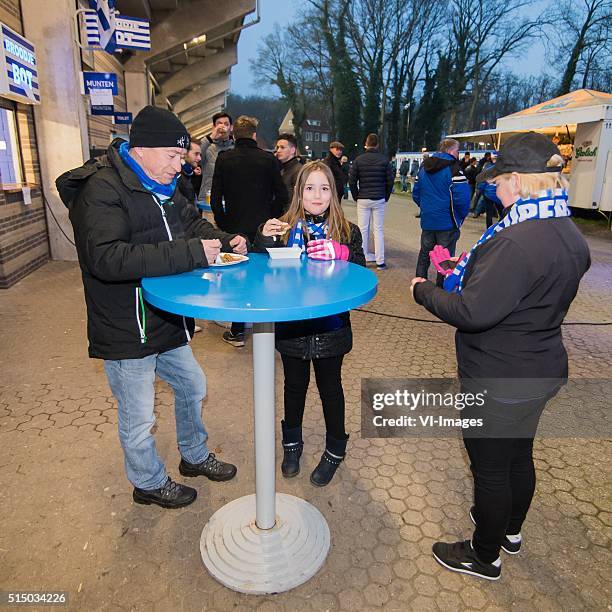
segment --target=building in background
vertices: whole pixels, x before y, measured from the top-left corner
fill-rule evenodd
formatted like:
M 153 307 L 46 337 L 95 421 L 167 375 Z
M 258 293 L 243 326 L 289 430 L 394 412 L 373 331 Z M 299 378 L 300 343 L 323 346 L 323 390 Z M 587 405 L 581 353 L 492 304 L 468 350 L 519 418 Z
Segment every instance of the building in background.
M 97 22 L 88 0 L 1 0 L 0 5 L 0 31 L 4 37 L 0 62 L 0 288 L 7 288 L 50 259 L 76 260 L 76 252 L 67 210 L 60 200 L 54 182 L 62 172 L 83 164 L 89 157 L 101 154 L 116 135 L 128 138 L 130 119 L 147 103 L 174 110 L 196 138 L 210 132 L 212 115 L 224 108 L 231 67 L 237 63 L 237 43 L 242 29 L 260 21 L 257 0 L 225 0 L 221 11 L 217 0 L 117 0 L 113 26 L 118 49 L 111 53 L 91 45 Z M 98 43 L 106 42 L 100 29 Z M 84 91 L 88 82 L 95 91 Z M 112 84 L 112 91 L 104 91 L 106 84 Z
M 300 153 L 307 156 L 312 159 L 319 159 L 327 157 L 329 145 L 332 140 L 330 126 L 322 119 L 314 116 L 306 119 L 301 124 L 300 129 L 302 137 L 303 149 Z M 293 122 L 294 115 L 290 108 L 286 114 L 279 128 L 279 133 L 288 133 L 295 134 L 295 126 Z

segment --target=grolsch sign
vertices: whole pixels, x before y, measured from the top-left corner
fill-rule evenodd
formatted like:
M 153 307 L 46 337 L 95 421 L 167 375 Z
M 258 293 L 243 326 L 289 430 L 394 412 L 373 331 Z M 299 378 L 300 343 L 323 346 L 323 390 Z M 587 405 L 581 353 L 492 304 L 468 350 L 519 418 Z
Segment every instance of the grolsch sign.
M 593 161 L 597 155 L 598 147 L 593 145 L 592 141 L 588 140 L 583 142 L 575 148 L 574 154 L 576 161 Z

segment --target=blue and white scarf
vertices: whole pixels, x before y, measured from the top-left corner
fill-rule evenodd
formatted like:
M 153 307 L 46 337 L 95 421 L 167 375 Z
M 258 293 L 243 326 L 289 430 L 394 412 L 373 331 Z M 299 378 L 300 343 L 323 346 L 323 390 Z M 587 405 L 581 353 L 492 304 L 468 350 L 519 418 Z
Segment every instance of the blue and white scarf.
M 497 223 L 488 228 L 463 260 L 459 262 L 451 274 L 447 276 L 444 282 L 444 289 L 451 293 L 460 293 L 463 288 L 463 280 L 467 265 L 471 256 L 478 247 L 493 237 L 499 232 L 511 226 L 516 225 L 524 221 L 535 219 L 546 219 L 567 217 L 571 216 L 571 212 L 567 204 L 568 196 L 564 190 L 558 188 L 554 193 L 550 191 L 543 192 L 538 198 L 520 199 L 512 206 L 504 217 Z
M 138 163 L 129 153 L 129 142 L 123 142 L 119 147 L 119 154 L 124 162 L 137 176 L 144 188 L 155 196 L 162 204 L 171 198 L 175 192 L 178 179 L 178 174 L 170 184 L 162 184 L 157 182 L 149 177 Z
M 328 227 L 327 220 L 317 223 L 306 220 L 298 220 L 296 224 L 292 229 L 287 242 L 287 247 L 299 246 L 303 252 L 305 249 L 304 232 L 303 228 L 305 223 L 311 239 L 325 239 L 327 234 Z

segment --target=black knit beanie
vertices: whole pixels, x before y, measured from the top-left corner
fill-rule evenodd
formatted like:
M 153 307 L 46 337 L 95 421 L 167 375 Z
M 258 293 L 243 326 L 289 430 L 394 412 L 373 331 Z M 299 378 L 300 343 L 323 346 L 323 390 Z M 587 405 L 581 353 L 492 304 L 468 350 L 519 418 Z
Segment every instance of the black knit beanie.
M 190 137 L 186 128 L 176 115 L 168 110 L 152 106 L 145 106 L 135 117 L 131 128 L 129 144 L 130 147 L 145 147 L 149 148 L 162 147 L 177 147 L 189 149 L 190 143 Z

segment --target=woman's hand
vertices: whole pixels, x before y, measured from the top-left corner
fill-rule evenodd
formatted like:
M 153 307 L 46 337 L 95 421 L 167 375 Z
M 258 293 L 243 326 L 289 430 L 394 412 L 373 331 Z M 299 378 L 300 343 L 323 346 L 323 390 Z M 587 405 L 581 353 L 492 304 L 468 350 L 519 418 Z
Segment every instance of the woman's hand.
M 411 294 L 414 298 L 414 288 L 417 284 L 428 281 L 427 280 L 427 279 L 420 277 L 416 277 L 412 279 L 410 289 Z
M 290 225 L 275 218 L 267 220 L 262 229 L 262 235 L 268 237 L 276 236 L 280 236 L 284 234 L 289 229 Z

